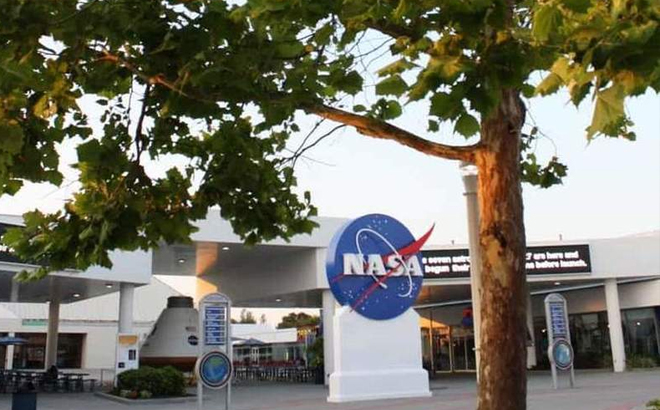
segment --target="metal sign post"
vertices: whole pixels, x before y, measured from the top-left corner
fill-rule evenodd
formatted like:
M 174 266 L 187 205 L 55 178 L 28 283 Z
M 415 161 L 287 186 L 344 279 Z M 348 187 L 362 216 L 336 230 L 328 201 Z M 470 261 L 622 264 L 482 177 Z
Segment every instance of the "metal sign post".
M 230 325 L 231 311 L 231 301 L 225 294 L 213 293 L 204 297 L 199 304 L 199 320 L 198 327 L 199 331 L 198 352 L 198 358 L 195 370 L 197 378 L 197 398 L 198 410 L 203 410 L 203 387 L 214 389 L 221 389 L 226 388 L 225 401 L 225 409 L 230 410 L 231 394 L 231 379 L 233 375 L 233 352 L 231 340 L 231 329 Z
M 568 323 L 567 305 L 566 300 L 561 294 L 555 293 L 548 295 L 545 299 L 545 305 L 546 321 L 549 345 L 548 350 L 548 354 L 551 365 L 554 389 L 558 389 L 558 370 L 565 371 L 570 371 L 570 388 L 574 387 L 575 383 L 575 379 L 573 363 L 574 359 L 574 353 L 571 344 L 570 329 Z

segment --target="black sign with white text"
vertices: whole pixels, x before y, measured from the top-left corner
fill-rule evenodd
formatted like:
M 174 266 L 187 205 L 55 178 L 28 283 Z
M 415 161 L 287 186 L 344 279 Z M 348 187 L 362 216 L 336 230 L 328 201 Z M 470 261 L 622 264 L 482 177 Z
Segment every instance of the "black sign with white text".
M 527 248 L 525 267 L 528 275 L 591 273 L 590 246 L 582 243 L 577 245 L 533 246 Z M 428 279 L 463 278 L 469 277 L 470 271 L 469 249 L 448 249 L 446 250 L 428 250 L 422 251 L 422 258 L 424 274 L 424 278 Z

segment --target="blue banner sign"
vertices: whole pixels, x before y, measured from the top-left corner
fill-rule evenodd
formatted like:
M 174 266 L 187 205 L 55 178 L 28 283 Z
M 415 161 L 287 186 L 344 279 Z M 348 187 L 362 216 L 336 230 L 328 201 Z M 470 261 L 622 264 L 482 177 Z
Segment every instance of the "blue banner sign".
M 224 346 L 226 342 L 226 307 L 222 306 L 208 306 L 204 306 L 204 338 L 206 346 Z
M 553 338 L 565 338 L 567 335 L 567 324 L 565 320 L 566 317 L 565 306 L 563 302 L 550 302 L 549 306 L 550 314 L 550 320 L 552 324 L 552 332 Z

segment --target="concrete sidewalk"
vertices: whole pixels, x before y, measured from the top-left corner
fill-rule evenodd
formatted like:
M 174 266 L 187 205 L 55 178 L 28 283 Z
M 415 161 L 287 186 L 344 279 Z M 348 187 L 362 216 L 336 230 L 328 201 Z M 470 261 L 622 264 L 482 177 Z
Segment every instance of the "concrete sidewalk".
M 327 390 L 322 386 L 285 384 L 236 385 L 233 390 L 233 410 L 474 410 L 476 406 L 476 388 L 474 375 L 449 375 L 431 381 L 433 397 L 420 399 L 390 400 L 362 402 L 343 404 L 330 404 L 326 402 Z M 532 372 L 528 384 L 528 410 L 644 410 L 646 401 L 660 397 L 660 370 L 627 372 L 622 374 L 607 372 L 578 372 L 576 376 L 577 385 L 575 389 L 553 390 L 550 373 Z M 116 410 L 128 408 L 150 410 L 197 410 L 195 401 L 176 404 L 134 404 L 129 406 L 104 399 L 87 393 L 79 394 L 40 394 L 38 400 L 38 410 Z M 224 393 L 212 392 L 206 395 L 204 409 L 224 409 Z M 11 409 L 11 395 L 0 395 L 0 409 Z

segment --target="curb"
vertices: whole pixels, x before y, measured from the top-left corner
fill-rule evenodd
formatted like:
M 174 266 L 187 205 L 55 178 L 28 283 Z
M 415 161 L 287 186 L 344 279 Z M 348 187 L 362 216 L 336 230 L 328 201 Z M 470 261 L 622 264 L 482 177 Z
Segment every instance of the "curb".
M 95 396 L 123 404 L 131 405 L 136 404 L 154 405 L 167 404 L 172 404 L 192 402 L 196 401 L 196 395 L 190 395 L 183 397 L 162 398 L 150 399 L 133 399 L 125 398 L 102 392 L 94 392 Z

